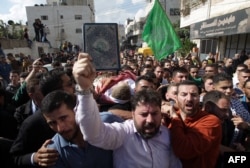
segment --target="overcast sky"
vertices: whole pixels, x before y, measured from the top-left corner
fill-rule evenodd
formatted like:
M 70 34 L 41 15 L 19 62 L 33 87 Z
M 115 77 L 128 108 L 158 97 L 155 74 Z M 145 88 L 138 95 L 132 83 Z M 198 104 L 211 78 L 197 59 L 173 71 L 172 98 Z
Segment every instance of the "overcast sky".
M 141 16 L 147 4 L 147 0 L 95 0 L 95 10 L 96 22 L 112 22 L 124 24 L 126 19 L 129 18 L 134 18 L 138 10 Z M 0 0 L 0 19 L 7 23 L 8 20 L 12 20 L 16 22 L 22 21 L 24 25 L 27 20 L 25 6 L 34 6 L 34 4 L 45 4 L 47 0 Z

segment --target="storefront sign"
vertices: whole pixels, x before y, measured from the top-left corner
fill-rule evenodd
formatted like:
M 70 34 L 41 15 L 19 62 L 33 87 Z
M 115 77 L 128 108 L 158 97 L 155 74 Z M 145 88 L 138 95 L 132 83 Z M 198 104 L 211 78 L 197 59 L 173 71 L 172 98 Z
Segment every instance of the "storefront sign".
M 228 35 L 246 33 L 250 32 L 250 8 L 241 10 L 228 14 L 220 16 L 210 19 L 200 22 L 193 24 L 190 27 L 190 35 L 191 39 L 201 38 L 214 37 Z

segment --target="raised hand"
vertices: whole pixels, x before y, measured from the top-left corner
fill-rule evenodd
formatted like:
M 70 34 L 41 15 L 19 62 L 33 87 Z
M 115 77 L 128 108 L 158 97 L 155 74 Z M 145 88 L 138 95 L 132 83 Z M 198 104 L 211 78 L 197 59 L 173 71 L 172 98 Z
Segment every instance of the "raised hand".
M 96 71 L 91 61 L 92 61 L 92 58 L 86 53 L 80 53 L 78 57 L 78 61 L 76 62 L 75 63 L 73 67 L 73 75 L 75 79 L 75 80 L 80 87 L 80 89 L 88 89 L 92 87 L 94 79 L 95 79 L 96 75 Z

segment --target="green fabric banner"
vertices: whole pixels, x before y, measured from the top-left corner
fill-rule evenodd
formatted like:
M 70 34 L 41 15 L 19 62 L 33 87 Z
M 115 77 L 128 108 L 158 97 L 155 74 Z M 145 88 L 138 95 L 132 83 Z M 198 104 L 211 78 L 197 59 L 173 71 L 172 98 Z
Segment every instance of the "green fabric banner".
M 181 42 L 174 29 L 164 10 L 158 0 L 155 0 L 153 7 L 150 12 L 148 16 L 143 30 L 142 37 L 145 42 L 147 42 L 148 46 L 151 47 L 154 53 L 155 58 L 158 60 L 165 58 L 170 54 L 171 54 L 181 47 Z

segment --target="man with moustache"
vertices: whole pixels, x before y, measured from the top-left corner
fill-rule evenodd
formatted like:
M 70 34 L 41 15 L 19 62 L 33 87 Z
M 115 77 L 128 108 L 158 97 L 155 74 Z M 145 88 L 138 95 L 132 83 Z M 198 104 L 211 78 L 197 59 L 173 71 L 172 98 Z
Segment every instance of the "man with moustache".
M 219 149 L 222 135 L 221 130 L 222 132 L 221 124 L 220 120 L 215 116 L 199 109 L 199 95 L 198 88 L 194 82 L 190 81 L 184 81 L 178 84 L 176 100 L 179 109 L 176 113 L 173 107 L 171 111 L 171 122 L 169 127 L 170 129 L 173 147 L 173 149 L 177 157 L 179 157 L 183 165 L 183 168 L 197 167 L 202 168 L 211 168 L 215 167 L 217 159 L 219 155 Z
M 48 148 L 52 148 L 57 150 L 59 154 L 59 157 L 54 166 L 50 166 L 53 168 L 70 167 L 75 168 L 87 167 L 98 168 L 112 168 L 112 151 L 104 150 L 91 145 L 86 141 L 84 141 L 83 137 L 78 125 L 76 125 L 74 108 L 76 104 L 75 97 L 63 91 L 58 90 L 50 93 L 43 99 L 42 104 L 41 111 L 44 117 L 51 129 L 57 133 L 52 139 L 53 142 L 46 147 Z
M 74 64 L 73 73 L 75 80 L 79 86 L 80 89 L 76 91 L 78 93 L 77 97 L 78 101 L 76 108 L 76 119 L 80 126 L 80 128 L 85 140 L 91 144 L 106 149 L 113 150 L 113 160 L 115 168 L 147 167 L 163 167 L 170 168 L 174 167 L 177 168 L 181 167 L 181 163 L 175 156 L 172 151 L 169 132 L 167 128 L 161 125 L 161 96 L 156 91 L 149 89 L 144 89 L 136 93 L 131 100 L 132 114 L 132 120 L 127 120 L 123 123 L 114 123 L 110 124 L 101 122 L 99 115 L 99 111 L 90 89 L 95 76 L 95 70 L 91 62 L 91 57 L 85 53 L 81 53 L 78 57 L 78 61 Z

